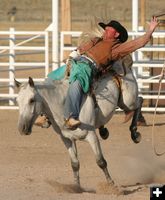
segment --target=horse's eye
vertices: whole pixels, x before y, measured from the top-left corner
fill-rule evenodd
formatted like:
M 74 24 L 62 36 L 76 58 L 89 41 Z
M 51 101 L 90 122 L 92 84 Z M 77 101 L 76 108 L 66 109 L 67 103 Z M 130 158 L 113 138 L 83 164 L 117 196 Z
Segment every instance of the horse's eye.
M 29 101 L 30 104 L 33 104 L 35 101 L 34 97 L 33 99 L 32 97 Z

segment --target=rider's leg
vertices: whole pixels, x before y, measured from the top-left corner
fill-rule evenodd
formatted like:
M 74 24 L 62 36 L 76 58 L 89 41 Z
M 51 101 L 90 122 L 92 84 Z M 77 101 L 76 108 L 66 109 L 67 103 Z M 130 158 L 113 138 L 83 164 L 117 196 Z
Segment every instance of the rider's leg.
M 69 87 L 65 103 L 64 108 L 64 117 L 66 121 L 66 125 L 70 128 L 77 126 L 80 124 L 80 121 L 78 120 L 80 111 L 81 101 L 82 103 L 83 91 L 80 83 L 77 79 L 76 81 L 72 82 Z

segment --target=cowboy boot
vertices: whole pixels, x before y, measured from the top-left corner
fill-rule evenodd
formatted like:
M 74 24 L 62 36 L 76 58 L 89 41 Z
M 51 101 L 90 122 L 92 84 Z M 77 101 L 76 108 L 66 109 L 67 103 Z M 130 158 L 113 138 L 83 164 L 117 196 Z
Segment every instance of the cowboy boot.
M 73 118 L 68 118 L 70 119 L 65 120 L 65 126 L 69 129 L 73 129 L 78 127 L 81 123 L 80 121 Z

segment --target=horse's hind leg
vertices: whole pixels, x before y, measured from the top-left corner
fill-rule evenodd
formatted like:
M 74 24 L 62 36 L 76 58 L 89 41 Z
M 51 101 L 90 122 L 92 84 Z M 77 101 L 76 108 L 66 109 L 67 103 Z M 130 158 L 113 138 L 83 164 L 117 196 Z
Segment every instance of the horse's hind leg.
M 142 97 L 138 97 L 138 106 L 134 113 L 132 121 L 130 126 L 131 136 L 132 140 L 136 143 L 139 143 L 141 139 L 141 135 L 138 131 L 137 133 L 137 123 L 139 119 L 140 114 L 141 116 L 141 111 L 143 100 L 143 98 Z
M 107 128 L 105 127 L 103 126 L 105 125 L 99 127 L 99 133 L 101 138 L 105 140 L 109 137 L 109 132 Z
M 137 126 L 146 126 L 147 124 L 145 119 L 143 115 L 142 116 L 142 112 L 141 111 L 138 117 Z
M 89 132 L 86 138 L 87 142 L 88 141 L 92 148 L 95 154 L 97 164 L 103 171 L 105 175 L 106 179 L 108 183 L 113 183 L 113 181 L 108 171 L 107 167 L 107 163 L 103 156 L 102 151 L 100 145 L 100 143 L 95 132 L 94 131 L 90 131 L 92 132 Z

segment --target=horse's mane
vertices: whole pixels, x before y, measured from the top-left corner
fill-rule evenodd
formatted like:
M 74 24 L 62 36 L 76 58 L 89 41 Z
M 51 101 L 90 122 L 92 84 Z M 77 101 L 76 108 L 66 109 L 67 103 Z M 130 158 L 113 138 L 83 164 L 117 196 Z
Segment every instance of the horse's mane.
M 53 80 L 49 78 L 46 78 L 44 81 L 40 82 L 35 82 L 35 88 L 40 89 L 53 89 L 57 87 L 64 86 L 68 84 L 67 80 Z M 27 83 L 25 83 L 24 85 L 25 87 Z
M 101 37 L 103 32 L 103 29 L 97 24 L 101 21 L 102 21 L 101 19 L 94 17 L 90 20 L 91 22 L 91 26 L 88 30 L 88 31 L 83 32 L 80 36 L 78 42 L 78 46 L 82 44 L 83 43 L 85 43 L 91 40 L 92 38 L 97 37 Z

